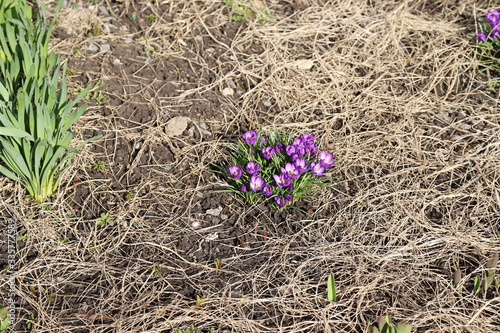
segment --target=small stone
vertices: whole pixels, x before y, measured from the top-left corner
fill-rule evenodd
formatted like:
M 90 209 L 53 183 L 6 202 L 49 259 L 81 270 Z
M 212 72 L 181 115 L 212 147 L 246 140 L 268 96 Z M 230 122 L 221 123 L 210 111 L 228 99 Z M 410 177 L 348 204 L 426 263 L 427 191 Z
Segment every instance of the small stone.
M 228 218 L 228 216 L 223 214 L 220 215 L 221 220 L 227 220 Z
M 190 118 L 181 116 L 178 116 L 171 119 L 170 120 L 167 124 L 165 130 L 166 134 L 171 137 L 180 136 L 187 128 Z
M 265 99 L 267 100 L 263 100 L 263 105 L 267 107 L 270 107 L 272 104 L 269 100 Z
M 113 62 L 114 67 L 115 66 L 119 66 L 122 65 L 121 61 L 119 59 L 115 59 Z
M 142 147 L 143 143 L 144 142 L 141 141 L 137 142 L 134 148 L 137 150 L 138 150 Z
M 99 6 L 98 8 L 101 13 L 106 16 L 109 16 L 110 14 L 106 7 L 104 6 Z
M 222 94 L 224 96 L 233 96 L 234 92 L 235 91 L 231 88 L 227 87 L 223 89 Z
M 103 44 L 101 45 L 100 46 L 100 52 L 106 52 L 111 51 L 111 47 L 110 44 Z
M 230 88 L 235 89 L 237 88 L 236 84 L 234 82 L 230 77 L 229 79 L 228 77 L 227 82 Z
M 206 215 L 207 214 L 215 216 L 219 216 L 222 210 L 222 208 L 220 206 L 216 209 L 210 209 L 206 211 Z
M 97 46 L 93 44 L 89 44 L 88 49 L 89 51 L 94 52 L 98 51 L 98 47 Z
M 211 47 L 207 49 L 207 52 L 211 53 L 215 52 L 215 48 Z
M 215 240 L 219 238 L 218 233 L 210 233 L 212 234 L 208 234 L 205 238 L 206 240 L 211 241 Z

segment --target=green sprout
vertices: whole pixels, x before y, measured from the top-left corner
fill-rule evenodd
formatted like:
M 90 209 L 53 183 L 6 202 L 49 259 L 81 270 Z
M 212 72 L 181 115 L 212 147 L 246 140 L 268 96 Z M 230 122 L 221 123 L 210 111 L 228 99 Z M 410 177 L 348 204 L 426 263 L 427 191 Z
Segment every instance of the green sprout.
M 148 268 L 153 271 L 153 277 L 157 277 L 161 275 L 162 273 L 163 265 L 155 263 L 152 267 Z
M 234 13 L 230 17 L 230 21 L 237 22 L 247 20 L 257 19 L 257 23 L 258 22 L 262 24 L 268 21 L 274 21 L 277 17 L 271 13 L 269 9 L 265 8 L 261 8 L 255 9 L 250 5 L 248 1 L 242 0 L 223 0 L 224 4 Z
M 105 170 L 105 162 L 101 160 L 96 161 L 93 165 L 93 169 L 96 170 L 101 171 Z
M 398 323 L 393 323 L 388 315 L 379 317 L 379 319 L 376 325 L 371 325 L 367 328 L 369 333 L 411 333 L 412 325 L 408 324 L 409 325 L 405 325 Z
M 22 184 L 36 201 L 41 202 L 56 194 L 63 174 L 69 168 L 71 160 L 80 151 L 69 145 L 74 136 L 71 128 L 86 110 L 86 105 L 76 106 L 88 92 L 89 88 L 85 89 L 72 101 L 68 99 L 65 67 L 61 69 L 60 56 L 48 51 L 50 36 L 55 23 L 48 24 L 43 4 L 37 14 L 34 24 L 32 20 L 32 8 L 26 4 L 26 0 L 3 0 L 0 11 L 0 159 L 3 163 L 0 167 L 0 172 L 9 178 Z M 55 17 L 63 4 L 60 0 L 55 12 Z M 86 140 L 82 145 L 95 139 Z
M 130 200 L 134 198 L 135 196 L 135 194 L 130 192 L 125 195 L 125 200 Z
M 114 220 L 113 219 L 109 217 L 109 213 L 101 213 L 100 217 L 97 220 L 96 224 L 101 227 L 104 227 L 108 225 L 112 225 L 114 224 Z
M 33 316 L 35 315 L 29 315 L 27 320 L 26 321 L 26 326 L 28 330 L 32 330 L 36 325 L 37 319 Z
M 10 317 L 8 314 L 8 308 L 6 307 L 0 307 L 0 333 L 5 333 L 10 325 Z
M 153 14 L 145 16 L 145 18 L 147 21 L 151 21 L 152 22 L 156 20 L 156 15 Z
M 328 297 L 329 301 L 333 303 L 337 301 L 336 287 L 334 278 L 333 274 L 331 274 L 328 276 L 327 287 Z
M 496 287 L 500 286 L 500 279 L 496 278 L 495 274 L 498 265 L 499 257 L 499 252 L 495 251 L 491 256 L 485 265 L 486 270 L 483 271 L 483 278 L 477 274 L 473 280 L 472 292 L 475 294 L 478 294 L 482 291 L 485 297 L 488 291 L 491 287 Z M 461 292 L 463 286 L 461 270 L 457 269 L 454 273 L 453 278 L 453 284 L 457 291 Z
M 26 241 L 28 237 L 27 234 L 23 234 L 25 235 L 18 235 L 16 238 L 17 241 Z

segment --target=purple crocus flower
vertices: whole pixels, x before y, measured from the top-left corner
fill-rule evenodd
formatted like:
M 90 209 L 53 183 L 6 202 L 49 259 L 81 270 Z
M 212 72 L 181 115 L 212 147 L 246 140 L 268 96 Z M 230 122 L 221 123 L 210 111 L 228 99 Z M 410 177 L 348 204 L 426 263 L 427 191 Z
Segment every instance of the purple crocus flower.
M 303 136 L 303 140 L 305 143 L 305 144 L 309 145 L 314 144 L 315 137 L 314 134 L 304 134 Z
M 243 174 L 243 170 L 241 166 L 237 165 L 232 166 L 228 167 L 228 170 L 230 174 L 233 178 L 239 179 L 242 175 Z
M 316 163 L 315 162 L 311 162 L 310 169 L 311 169 L 311 173 L 315 176 L 323 176 L 323 172 L 325 171 L 325 167 L 322 166 L 320 162 Z
M 293 196 L 294 195 L 287 193 L 285 195 L 285 200 L 288 202 L 293 201 Z
M 287 145 L 286 148 L 286 153 L 289 157 L 290 156 L 296 152 L 296 147 L 293 145 Z
M 273 198 L 276 203 L 279 207 L 284 207 L 286 203 L 286 201 L 283 197 L 277 196 Z
M 333 153 L 328 153 L 325 151 L 321 151 L 318 155 L 318 160 L 321 166 L 325 168 L 327 168 L 331 166 L 336 162 L 334 161 L 333 160 Z
M 308 144 L 304 147 L 305 149 L 305 154 L 308 155 L 312 154 L 318 151 L 318 150 L 317 146 L 313 143 L 309 144 Z
M 240 188 L 242 192 L 247 192 L 247 188 L 245 184 L 241 184 Z
M 308 170 L 307 165 L 307 164 L 306 160 L 302 159 L 298 159 L 294 161 L 294 164 L 297 171 L 301 173 L 306 171 Z
M 483 32 L 479 32 L 478 34 L 477 32 L 477 38 L 478 42 L 483 42 L 487 40 L 488 38 L 488 34 L 487 34 Z
M 264 158 L 268 159 L 268 160 L 272 158 L 272 157 L 275 152 L 275 148 L 272 146 L 267 147 L 262 149 L 262 154 Z
M 267 138 L 263 136 L 261 139 L 261 144 L 263 145 L 267 142 Z
M 273 179 L 274 178 L 277 185 L 277 186 L 281 188 L 290 185 L 291 181 L 290 178 L 287 173 L 283 173 L 279 175 L 273 175 Z
M 252 175 L 252 176 L 250 180 L 250 189 L 252 192 L 256 192 L 261 190 L 266 184 L 262 178 L 260 176 L 256 175 Z
M 295 179 L 299 177 L 300 176 L 300 172 L 297 170 L 295 165 L 291 163 L 286 163 L 285 167 L 283 168 L 282 166 L 281 171 L 283 173 L 287 173 L 290 178 Z
M 288 190 L 292 191 L 294 188 L 294 184 L 295 183 L 291 182 L 290 183 L 288 186 Z
M 303 145 L 303 137 L 302 135 L 298 137 L 294 140 L 293 145 L 295 146 L 299 146 Z
M 276 152 L 281 152 L 285 147 L 284 143 L 280 142 L 278 142 L 275 147 Z
M 258 173 L 260 169 L 260 165 L 258 163 L 253 161 L 249 161 L 246 166 L 246 170 L 249 174 L 253 175 Z
M 500 25 L 496 26 L 491 32 L 491 36 L 493 40 L 497 40 L 500 36 Z
M 492 11 L 488 11 L 485 16 L 493 29 L 500 23 L 500 12 L 496 9 Z
M 257 135 L 256 131 L 246 131 L 242 136 L 243 140 L 249 144 L 252 145 L 254 145 L 257 139 Z
M 269 196 L 273 194 L 273 188 L 269 185 L 265 185 L 263 189 L 263 193 L 265 196 Z

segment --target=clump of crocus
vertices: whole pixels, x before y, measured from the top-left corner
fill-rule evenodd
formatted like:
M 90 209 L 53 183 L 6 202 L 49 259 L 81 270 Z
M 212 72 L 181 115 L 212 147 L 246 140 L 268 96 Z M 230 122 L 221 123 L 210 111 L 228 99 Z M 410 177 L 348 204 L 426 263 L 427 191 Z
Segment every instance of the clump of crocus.
M 500 11 L 496 9 L 486 13 L 486 15 L 478 20 L 478 32 L 476 36 L 478 45 L 479 46 L 478 51 L 479 58 L 482 64 L 488 69 L 500 71 Z
M 291 207 L 294 202 L 308 194 L 316 186 L 324 186 L 329 178 L 324 175 L 334 165 L 333 154 L 319 150 L 315 142 L 314 134 L 304 134 L 294 137 L 276 132 L 259 134 L 255 131 L 248 131 L 242 135 L 238 144 L 231 146 L 232 154 L 232 159 L 224 169 L 229 183 L 230 191 L 238 193 L 244 197 L 249 203 L 255 203 L 261 200 L 267 201 L 270 206 L 279 209 Z

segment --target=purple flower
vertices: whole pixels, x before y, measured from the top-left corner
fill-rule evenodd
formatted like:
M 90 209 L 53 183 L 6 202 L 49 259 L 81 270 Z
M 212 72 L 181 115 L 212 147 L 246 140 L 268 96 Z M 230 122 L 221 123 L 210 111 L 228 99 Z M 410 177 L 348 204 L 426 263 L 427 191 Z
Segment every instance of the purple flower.
M 252 175 L 251 179 L 250 180 L 250 189 L 252 192 L 256 192 L 262 189 L 266 184 L 262 178 L 260 176 L 256 175 Z
M 273 198 L 278 206 L 280 207 L 284 207 L 286 203 L 286 200 L 283 198 L 279 196 L 277 196 Z
M 295 152 L 298 156 L 299 158 L 304 156 L 306 153 L 305 147 L 303 146 L 297 146 L 296 148 L 296 152 Z
M 249 174 L 253 175 L 258 173 L 260 169 L 260 165 L 257 162 L 249 161 L 246 166 L 246 170 Z
M 265 185 L 263 189 L 263 193 L 265 196 L 269 196 L 273 194 L 273 188 L 269 185 Z
M 288 193 L 286 194 L 285 195 L 285 200 L 288 202 L 293 201 L 293 195 Z
M 230 174 L 233 178 L 239 179 L 242 175 L 243 174 L 243 170 L 241 166 L 237 165 L 232 166 L 228 167 L 228 170 Z
M 331 166 L 336 162 L 334 161 L 333 160 L 333 153 L 328 153 L 325 151 L 321 151 L 318 155 L 318 160 L 321 166 L 325 168 L 327 168 Z
M 247 192 L 247 188 L 245 184 L 241 184 L 240 188 L 242 192 Z
M 308 155 L 312 154 L 318 151 L 318 150 L 317 146 L 313 143 L 306 145 L 305 148 L 305 154 Z
M 290 156 L 296 152 L 296 147 L 292 145 L 287 145 L 286 148 L 286 153 L 289 157 Z
M 262 149 L 262 154 L 264 158 L 268 159 L 268 160 L 272 158 L 272 157 L 275 152 L 275 148 L 272 146 L 267 147 Z
M 254 145 L 257 139 L 257 135 L 256 131 L 246 131 L 242 136 L 243 140 L 249 144 L 252 145 Z
M 295 183 L 291 182 L 290 183 L 288 186 L 288 190 L 292 191 L 294 188 L 294 184 Z
M 497 40 L 500 36 L 500 25 L 498 26 L 496 26 L 491 32 L 491 36 L 493 40 Z
M 301 146 L 303 143 L 303 139 L 302 135 L 298 137 L 294 140 L 293 145 L 296 146 Z
M 307 145 L 311 145 L 314 144 L 315 137 L 314 134 L 304 134 L 303 136 L 303 140 Z
M 274 178 L 277 185 L 277 186 L 281 188 L 290 185 L 291 181 L 290 178 L 287 173 L 283 173 L 279 175 L 273 175 L 273 179 Z
M 488 38 L 488 34 L 487 34 L 483 32 L 479 32 L 477 35 L 477 38 L 478 42 L 483 42 L 487 40 Z
M 267 142 L 267 138 L 263 136 L 261 139 L 261 144 L 263 145 Z
M 285 147 L 284 143 L 280 142 L 279 141 L 275 147 L 276 152 L 281 152 Z
M 292 162 L 294 162 L 299 159 L 300 159 L 300 157 L 297 153 L 293 153 L 295 154 L 290 155 L 290 158 Z
M 294 161 L 294 165 L 295 165 L 297 171 L 301 173 L 306 171 L 308 170 L 307 165 L 307 164 L 306 160 L 302 159 L 298 159 Z
M 493 29 L 500 23 L 500 13 L 498 10 L 494 10 L 492 11 L 488 11 L 485 16 Z
M 315 176 L 322 176 L 324 171 L 325 171 L 325 167 L 321 166 L 321 163 L 319 163 L 311 162 L 311 167 L 310 165 L 311 171 L 311 173 Z
M 290 178 L 295 179 L 299 177 L 300 176 L 300 172 L 297 170 L 295 165 L 291 163 L 286 163 L 285 167 L 284 168 L 282 167 L 281 169 L 282 173 L 287 173 Z

